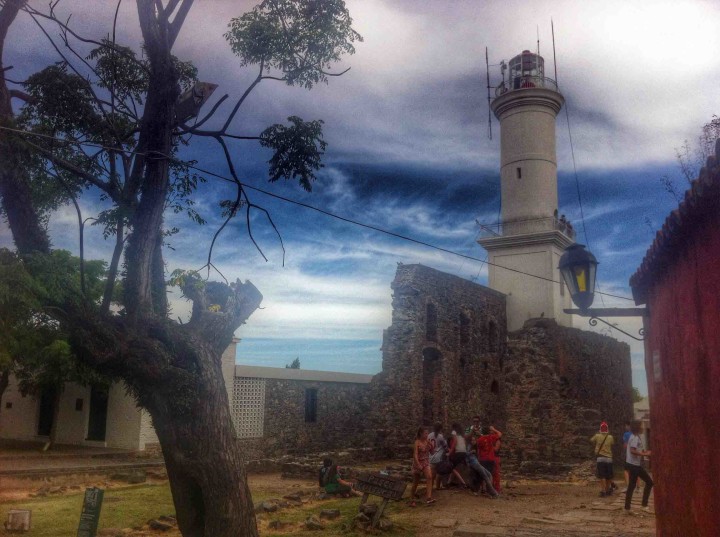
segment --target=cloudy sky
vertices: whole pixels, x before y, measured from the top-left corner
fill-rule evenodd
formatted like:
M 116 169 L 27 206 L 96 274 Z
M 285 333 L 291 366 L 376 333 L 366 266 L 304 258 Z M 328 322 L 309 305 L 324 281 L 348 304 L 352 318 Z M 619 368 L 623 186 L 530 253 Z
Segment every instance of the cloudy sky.
M 324 133 L 329 146 L 312 194 L 293 183 L 267 184 L 267 152 L 249 142 L 233 142 L 233 158 L 242 180 L 280 195 L 482 260 L 487 253 L 477 244 L 478 222 L 495 223 L 499 207 L 499 125 L 493 120 L 493 140 L 488 139 L 484 54 L 487 45 L 492 65 L 535 46 L 539 30 L 541 51 L 552 77 L 551 16 L 555 24 L 558 82 L 567 101 L 587 234 L 580 236 L 600 260 L 599 279 L 603 291 L 629 296 L 628 282 L 665 217 L 678 203 L 663 187 L 661 177 L 668 175 L 683 191 L 687 185 L 679 172 L 674 152 L 687 138 L 693 146 L 702 125 L 719 112 L 717 89 L 720 85 L 720 3 L 707 1 L 562 1 L 348 0 L 355 27 L 365 39 L 337 68 L 351 71 L 309 91 L 266 80 L 251 97 L 232 131 L 251 136 L 291 115 L 325 120 Z M 214 261 L 228 278 L 250 279 L 264 294 L 263 305 L 239 331 L 238 362 L 281 367 L 298 356 L 304 368 L 373 373 L 381 369 L 381 331 L 390 324 L 391 284 L 397 263 L 420 263 L 486 284 L 486 265 L 352 225 L 255 192 L 251 199 L 270 211 L 285 243 L 285 264 L 277 236 L 260 213 L 252 218 L 253 231 L 269 260 L 265 262 L 249 240 L 244 220 L 235 222 L 221 235 Z M 242 68 L 222 36 L 230 19 L 251 8 L 254 2 L 197 0 L 175 47 L 176 56 L 196 63 L 201 80 L 220 84 L 215 96 L 239 97 L 256 73 L 254 68 Z M 203 266 L 210 238 L 219 223 L 217 202 L 233 195 L 221 181 L 209 179 L 196 199 L 209 224 L 201 229 L 172 214 L 170 224 L 183 226 L 166 254 L 169 270 Z M 11 29 L 5 64 L 14 66 L 12 78 L 21 79 L 58 58 L 26 15 Z M 582 230 L 565 112 L 557 118 L 560 209 Z M 63 0 L 58 11 L 72 15 L 73 27 L 89 36 L 102 37 L 110 30 L 115 2 L 95 1 L 91 11 L 84 2 Z M 196 138 L 181 156 L 198 160 L 202 167 L 226 176 L 228 172 L 220 151 L 206 140 Z M 75 213 L 68 206 L 51 219 L 54 245 L 77 251 Z M 122 3 L 118 40 L 138 49 L 139 29 L 133 1 Z M 90 257 L 107 258 L 109 247 L 98 233 L 90 232 L 86 246 Z M 641 345 L 632 342 L 634 383 L 645 392 Z M 175 288 L 171 296 L 175 315 L 183 317 L 188 309 Z M 87 216 L 98 210 L 98 202 L 90 196 L 82 202 Z M 625 330 L 637 331 L 638 320 L 616 319 Z M 0 223 L 0 245 L 12 243 L 5 223 Z M 605 305 L 631 305 L 626 301 L 605 298 Z M 499 68 L 491 66 L 493 83 L 499 82 Z

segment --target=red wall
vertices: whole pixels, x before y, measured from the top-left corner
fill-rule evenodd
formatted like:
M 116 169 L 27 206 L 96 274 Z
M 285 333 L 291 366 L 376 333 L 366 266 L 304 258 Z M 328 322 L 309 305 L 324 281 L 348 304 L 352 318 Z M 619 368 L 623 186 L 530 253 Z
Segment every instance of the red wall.
M 676 252 L 660 276 L 655 278 L 649 290 L 648 301 L 651 316 L 646 321 L 646 366 L 651 407 L 651 437 L 657 525 L 657 535 L 664 537 L 720 537 L 720 215 L 715 214 L 693 228 L 675 248 Z

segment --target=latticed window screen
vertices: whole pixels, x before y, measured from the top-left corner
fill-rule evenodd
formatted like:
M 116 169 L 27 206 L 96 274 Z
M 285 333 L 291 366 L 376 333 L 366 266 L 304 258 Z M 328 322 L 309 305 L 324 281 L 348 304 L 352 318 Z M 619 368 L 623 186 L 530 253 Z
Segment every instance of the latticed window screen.
M 234 377 L 233 392 L 231 409 L 232 417 L 236 432 L 238 438 L 255 438 L 263 436 L 265 401 L 265 379 L 241 377 Z

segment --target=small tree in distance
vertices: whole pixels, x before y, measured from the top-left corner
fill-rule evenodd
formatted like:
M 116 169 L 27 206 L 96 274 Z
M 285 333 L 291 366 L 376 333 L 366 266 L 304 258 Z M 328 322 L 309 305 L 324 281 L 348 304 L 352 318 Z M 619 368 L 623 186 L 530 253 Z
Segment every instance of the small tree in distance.
M 289 364 L 286 364 L 285 368 L 290 369 L 299 369 L 301 368 L 301 364 L 298 356 Z
M 714 115 L 711 121 L 707 123 L 702 127 L 700 136 L 698 138 L 695 147 L 691 148 L 690 143 L 686 139 L 680 148 L 676 148 L 676 157 L 680 170 L 682 176 L 689 186 L 697 177 L 701 169 L 705 165 L 707 158 L 713 154 L 716 140 L 720 139 L 720 117 Z M 682 201 L 684 197 L 684 188 L 677 185 L 675 180 L 667 175 L 661 176 L 661 182 L 665 191 L 673 197 L 677 203 Z
M 243 213 L 249 229 L 252 210 L 271 216 L 251 200 L 237 175 L 228 141 L 253 140 L 272 150 L 270 180 L 295 179 L 309 191 L 325 147 L 320 121 L 306 121 L 292 115 L 289 125 L 274 124 L 255 136 L 238 135 L 229 130 L 250 94 L 265 80 L 309 88 L 338 74 L 328 70 L 345 53 L 354 53 L 352 42 L 362 39 L 352 28 L 350 16 L 342 0 L 264 0 L 249 13 L 232 20 L 226 37 L 241 66 L 256 67 L 257 75 L 216 129 L 205 127 L 228 98 L 227 94 L 191 126 L 178 122 L 174 109 L 182 88 L 191 86 L 196 78 L 195 67 L 174 57 L 171 52 L 194 0 L 135 0 L 143 42 L 129 48 L 115 43 L 115 27 L 105 40 L 77 35 L 65 14 L 56 15 L 56 1 L 45 14 L 21 0 L 6 0 L 0 9 L 0 62 L 8 44 L 8 30 L 20 12 L 34 19 L 62 60 L 24 83 L 22 89 L 9 89 L 7 79 L 0 80 L 0 198 L 20 259 L 30 267 L 51 261 L 52 248 L 38 208 L 38 179 L 49 179 L 76 203 L 81 232 L 85 223 L 76 200 L 92 188 L 109 207 L 96 217 L 114 243 L 103 299 L 95 302 L 82 286 L 61 285 L 68 271 L 29 271 L 41 286 L 55 280 L 57 293 L 42 296 L 41 309 L 62 328 L 73 353 L 82 363 L 114 380 L 122 380 L 151 416 L 163 451 L 180 530 L 185 537 L 230 537 L 258 535 L 253 506 L 231 418 L 220 358 L 235 331 L 258 307 L 263 297 L 251 282 L 211 281 L 212 247 L 229 220 Z M 169 278 L 193 304 L 190 320 L 184 324 L 169 318 L 163 245 L 169 230 L 163 226 L 166 210 L 184 210 L 195 220 L 191 201 L 203 182 L 187 162 L 178 160 L 178 145 L 190 143 L 190 137 L 214 138 L 226 161 L 236 196 L 220 204 L 224 220 L 208 248 L 207 273 L 179 268 Z M 122 290 L 121 311 L 115 314 L 110 306 L 117 286 Z M 10 99 L 24 103 L 17 116 Z M 63 43 L 52 41 L 57 29 Z M 75 49 L 90 45 L 87 53 Z

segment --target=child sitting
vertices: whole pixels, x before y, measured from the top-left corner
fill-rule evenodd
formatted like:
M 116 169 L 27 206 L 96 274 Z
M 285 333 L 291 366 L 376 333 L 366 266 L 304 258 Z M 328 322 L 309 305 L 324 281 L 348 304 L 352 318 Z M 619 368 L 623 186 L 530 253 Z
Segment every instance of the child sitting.
M 333 495 L 338 495 L 344 497 L 348 497 L 354 494 L 352 482 L 342 479 L 340 475 L 340 471 L 338 466 L 333 464 L 331 459 L 327 458 L 323 460 L 323 466 L 319 472 L 319 486 L 324 489 L 325 493 Z

